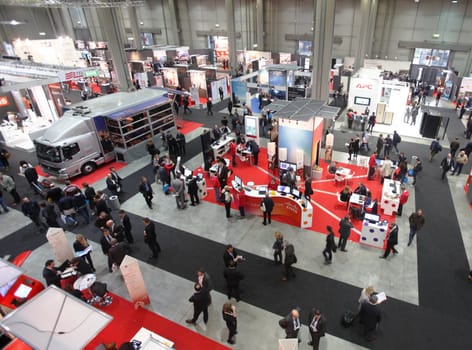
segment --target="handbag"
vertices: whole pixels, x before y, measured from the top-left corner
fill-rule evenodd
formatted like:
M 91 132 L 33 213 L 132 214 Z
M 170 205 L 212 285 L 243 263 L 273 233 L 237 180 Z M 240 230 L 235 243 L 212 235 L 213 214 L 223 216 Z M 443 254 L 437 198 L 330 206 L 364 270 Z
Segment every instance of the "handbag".
M 266 212 L 266 208 L 264 203 L 262 201 L 260 208 L 262 212 Z

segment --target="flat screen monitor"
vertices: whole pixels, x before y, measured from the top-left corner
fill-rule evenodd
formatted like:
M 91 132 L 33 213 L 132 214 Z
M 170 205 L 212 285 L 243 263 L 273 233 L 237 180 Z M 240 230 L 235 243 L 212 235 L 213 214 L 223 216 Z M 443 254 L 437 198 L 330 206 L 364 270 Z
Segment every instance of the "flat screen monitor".
M 380 220 L 380 216 L 378 215 L 373 214 L 369 213 L 365 213 L 364 215 L 364 219 L 369 221 L 372 222 L 378 222 Z
M 239 186 L 237 187 L 241 187 L 243 186 L 242 179 L 240 177 L 236 176 L 234 178 L 235 183 Z
M 296 171 L 297 169 L 296 163 L 287 162 L 283 161 L 280 161 L 279 164 L 279 168 L 282 170 L 289 170 L 287 169 L 292 168 Z
M 292 188 L 292 195 L 297 198 L 299 198 L 297 199 L 301 198 L 301 192 L 298 190 L 294 188 L 293 190 Z
M 290 194 L 290 188 L 289 186 L 285 186 L 279 185 L 277 188 L 277 192 L 281 193 Z
M 363 97 L 355 96 L 354 104 L 366 106 L 370 106 L 370 103 L 371 99 L 367 97 Z

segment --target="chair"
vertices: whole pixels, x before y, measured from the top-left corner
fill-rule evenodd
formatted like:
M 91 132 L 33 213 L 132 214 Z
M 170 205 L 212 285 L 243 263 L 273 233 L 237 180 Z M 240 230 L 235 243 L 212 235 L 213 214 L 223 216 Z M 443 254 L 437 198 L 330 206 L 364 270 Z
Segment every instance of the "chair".
M 347 209 L 349 205 L 349 202 L 347 201 L 342 201 L 341 198 L 341 193 L 339 192 L 337 192 L 337 197 L 338 205 L 340 204 Z
M 107 285 L 106 283 L 98 282 L 94 282 L 90 288 L 90 292 L 92 293 L 92 297 L 87 300 L 87 303 L 93 305 L 99 304 L 101 306 L 107 306 L 111 304 L 113 299 L 112 296 L 108 295 Z

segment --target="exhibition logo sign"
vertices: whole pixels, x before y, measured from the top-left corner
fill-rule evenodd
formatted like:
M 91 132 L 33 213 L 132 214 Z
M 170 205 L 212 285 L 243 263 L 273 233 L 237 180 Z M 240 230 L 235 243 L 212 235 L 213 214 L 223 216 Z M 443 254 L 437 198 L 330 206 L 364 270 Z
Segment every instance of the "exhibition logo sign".
M 0 96 L 0 107 L 8 106 L 9 105 L 9 101 L 7 96 Z
M 361 89 L 366 89 L 371 90 L 373 89 L 373 85 L 371 84 L 366 84 L 358 83 L 356 86 L 356 88 Z

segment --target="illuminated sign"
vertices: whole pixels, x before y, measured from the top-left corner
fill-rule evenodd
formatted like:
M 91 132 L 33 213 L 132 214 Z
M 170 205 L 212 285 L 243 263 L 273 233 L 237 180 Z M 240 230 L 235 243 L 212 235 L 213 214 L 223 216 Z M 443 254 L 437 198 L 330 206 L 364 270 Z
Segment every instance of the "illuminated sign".
M 8 97 L 6 96 L 0 96 L 0 107 L 8 106 L 10 104 L 9 101 Z

